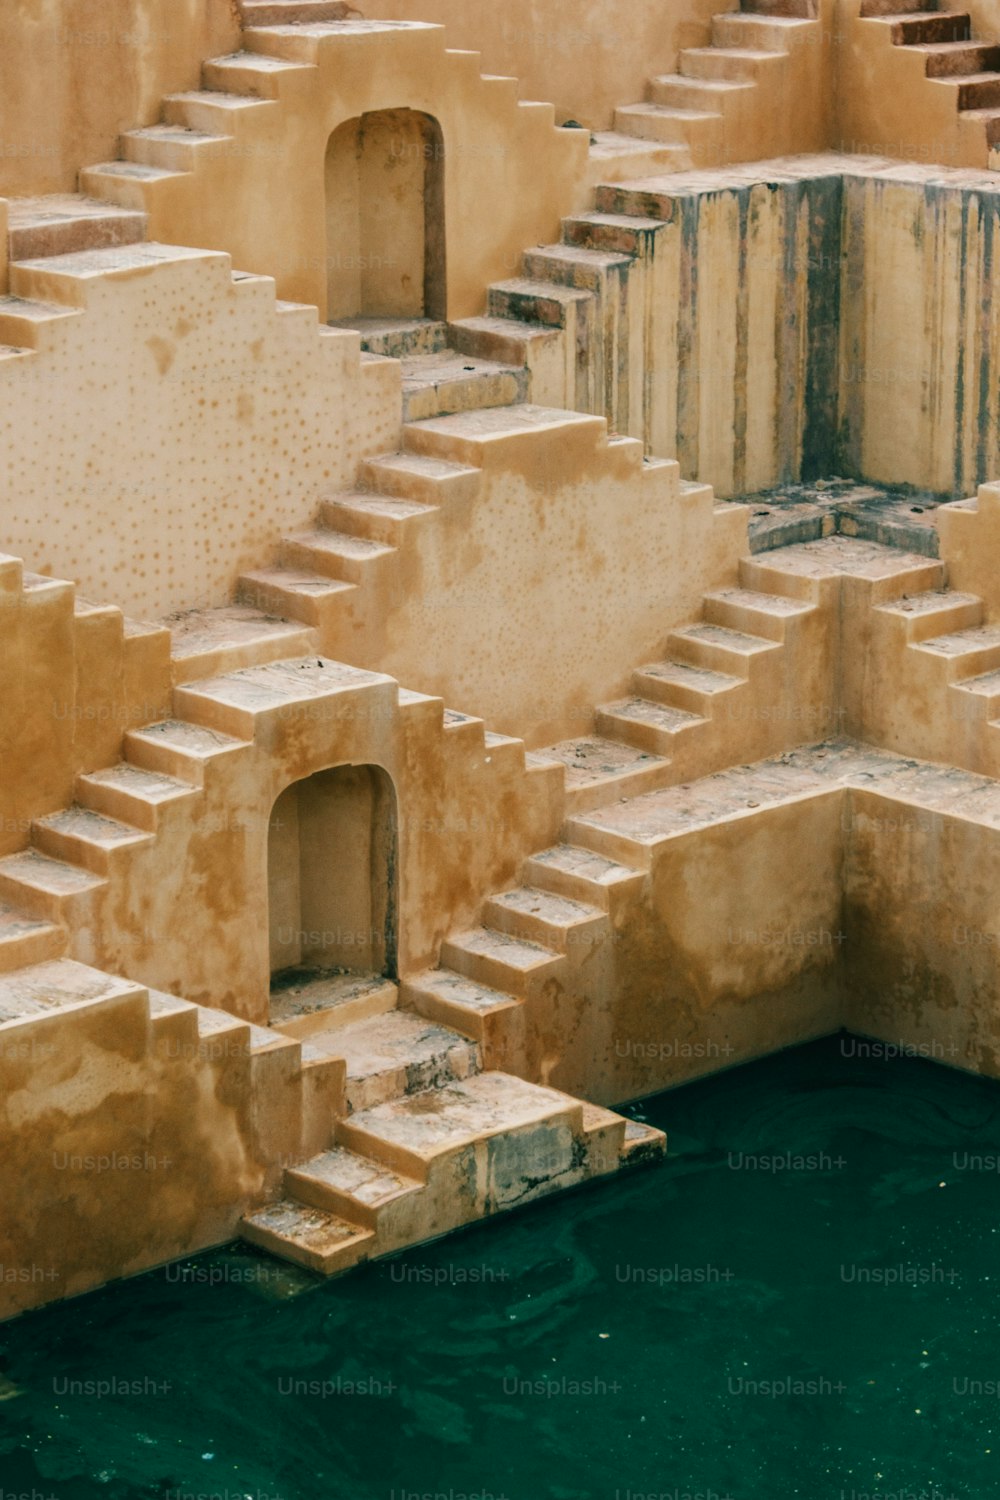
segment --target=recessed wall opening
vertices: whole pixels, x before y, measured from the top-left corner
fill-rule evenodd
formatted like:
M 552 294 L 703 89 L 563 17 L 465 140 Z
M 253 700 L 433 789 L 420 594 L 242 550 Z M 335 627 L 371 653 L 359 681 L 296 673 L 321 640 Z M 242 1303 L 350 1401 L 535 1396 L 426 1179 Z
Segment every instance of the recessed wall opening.
M 328 320 L 341 322 L 371 319 L 443 319 L 446 315 L 443 136 L 438 122 L 426 114 L 403 108 L 369 112 L 344 123 L 331 135 L 326 155 L 326 207 L 328 286 Z
M 268 859 L 269 933 L 272 998 L 312 976 L 336 974 L 397 977 L 397 818 L 395 789 L 387 772 L 374 765 L 342 765 L 313 775 L 289 786 L 276 800 L 270 821 Z

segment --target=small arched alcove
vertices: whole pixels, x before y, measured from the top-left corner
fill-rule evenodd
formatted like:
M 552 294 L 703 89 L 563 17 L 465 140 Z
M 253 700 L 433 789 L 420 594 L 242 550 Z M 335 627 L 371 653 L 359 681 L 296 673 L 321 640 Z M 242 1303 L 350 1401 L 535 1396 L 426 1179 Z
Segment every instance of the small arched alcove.
M 444 146 L 440 125 L 433 117 L 406 108 L 374 111 L 345 122 L 330 136 L 326 158 L 326 193 L 328 320 L 343 322 L 374 318 L 442 320 L 446 315 L 444 192 Z
M 288 787 L 276 800 L 269 825 L 268 854 L 269 933 L 272 992 L 283 989 L 296 971 L 317 970 L 397 977 L 397 802 L 392 780 L 382 768 L 372 765 L 343 765 L 314 774 Z

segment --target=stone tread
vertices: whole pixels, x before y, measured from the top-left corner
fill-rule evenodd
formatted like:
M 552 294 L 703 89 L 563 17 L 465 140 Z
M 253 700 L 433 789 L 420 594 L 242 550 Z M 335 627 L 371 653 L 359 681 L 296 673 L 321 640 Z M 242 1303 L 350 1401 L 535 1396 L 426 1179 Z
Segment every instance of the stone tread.
M 479 1015 L 487 1014 L 519 1005 L 520 1001 L 508 993 L 492 988 L 449 969 L 443 967 L 423 974 L 413 983 L 416 989 L 430 993 L 449 1004 Z
M 705 596 L 706 600 L 716 601 L 780 617 L 795 617 L 810 613 L 814 607 L 809 602 L 750 589 L 734 588 L 709 591 Z
M 666 660 L 645 665 L 638 670 L 644 676 L 653 678 L 667 686 L 686 688 L 708 695 L 715 695 L 743 686 L 745 679 L 688 663 Z
M 627 720 L 650 727 L 667 734 L 674 734 L 694 728 L 707 722 L 704 716 L 685 710 L 649 700 L 638 696 L 631 697 L 601 706 L 599 713 L 605 718 Z
M 103 877 L 72 863 L 49 856 L 35 849 L 28 849 L 0 859 L 0 876 L 40 892 L 59 897 L 86 893 L 98 889 L 105 884 Z
M 287 540 L 298 545 L 335 558 L 340 557 L 357 561 L 366 561 L 391 555 L 396 550 L 388 545 L 363 537 L 328 529 L 316 528 L 289 535 Z
M 498 1072 L 490 1072 L 450 1085 L 391 1101 L 354 1115 L 349 1123 L 353 1141 L 361 1137 L 378 1138 L 425 1160 L 460 1149 L 465 1145 L 537 1124 L 573 1116 L 580 1120 L 581 1103 L 557 1091 Z
M 411 1012 L 396 1010 L 349 1024 L 328 1032 L 318 1031 L 310 1034 L 310 1043 L 346 1060 L 348 1080 L 360 1080 L 405 1068 L 416 1068 L 451 1063 L 461 1076 L 476 1069 L 476 1047 L 470 1040 L 450 1028 L 425 1020 Z
M 989 697 L 1000 695 L 1000 670 L 996 670 L 974 677 L 965 679 L 958 685 L 962 690 Z
M 377 456 L 367 461 L 368 468 L 382 468 L 432 481 L 445 480 L 462 477 L 478 477 L 481 471 L 476 468 L 432 456 L 403 452 L 398 452 Z
M 167 617 L 162 623 L 171 630 L 171 656 L 183 660 L 232 646 L 241 647 L 261 642 L 299 640 L 308 633 L 305 626 L 283 620 L 246 605 L 231 605 L 216 609 L 193 610 Z
M 68 959 L 55 959 L 0 975 L 0 1019 L 9 1020 L 24 1016 L 50 1013 L 55 1009 L 82 1004 L 91 1004 L 122 996 L 140 994 L 143 987 Z
M 153 804 L 161 804 L 177 798 L 191 796 L 194 791 L 190 784 L 164 774 L 143 769 L 123 761 L 115 766 L 84 775 L 79 779 L 82 786 L 99 786 L 120 790 L 132 796 Z
M 480 927 L 457 935 L 447 940 L 442 949 L 442 955 L 461 951 L 475 956 L 494 960 L 520 975 L 527 975 L 551 963 L 558 956 L 544 946 L 485 927 Z
M 647 766 L 666 765 L 664 758 L 600 736 L 589 736 L 558 743 L 530 753 L 528 761 L 558 761 L 566 767 L 566 788 L 589 786 L 631 774 Z
M 625 253 L 595 249 L 588 247 L 562 243 L 557 243 L 538 247 L 525 253 L 532 264 L 549 263 L 569 267 L 576 265 L 583 265 L 595 269 L 612 269 L 622 266 L 630 266 L 635 258 Z
M 365 1000 L 383 998 L 389 990 L 395 997 L 395 984 L 383 977 L 302 969 L 290 972 L 283 984 L 271 990 L 271 1021 L 276 1027 L 301 1017 L 330 1012 L 332 1017 L 340 1008 Z
M 926 574 L 932 560 L 918 554 L 905 552 L 879 543 L 859 540 L 839 535 L 787 546 L 768 556 L 768 565 L 798 576 L 822 578 L 844 574 L 876 580 L 888 579 L 912 572 Z
M 41 936 L 46 933 L 57 933 L 60 929 L 43 918 L 33 916 L 20 909 L 0 900 L 0 943 L 18 941 L 27 937 Z
M 633 880 L 642 873 L 585 848 L 568 844 L 559 844 L 531 857 L 527 862 L 526 869 L 539 865 L 607 887 Z
M 679 628 L 671 634 L 673 639 L 698 641 L 721 646 L 740 655 L 751 656 L 780 648 L 778 644 L 772 640 L 742 632 L 725 626 L 705 622 Z
M 327 1211 L 311 1208 L 291 1200 L 283 1200 L 245 1215 L 241 1225 L 243 1236 L 267 1249 L 276 1250 L 321 1272 L 333 1270 L 340 1261 L 345 1267 L 355 1264 L 366 1246 L 374 1239 L 374 1232 Z
M 336 691 L 370 687 L 391 680 L 383 676 L 324 658 L 311 656 L 289 662 L 281 662 L 243 669 L 181 688 L 178 696 L 190 695 L 206 697 L 235 706 L 266 708 L 323 696 Z
M 512 890 L 492 897 L 488 905 L 494 907 L 501 907 L 508 911 L 532 916 L 556 928 L 566 928 L 604 918 L 604 913 L 598 908 L 527 885 L 523 885 Z
M 39 831 L 47 831 L 91 844 L 106 850 L 125 847 L 148 840 L 150 835 L 139 828 L 77 804 L 35 821 L 35 828 Z
M 950 657 L 960 657 L 966 654 L 977 654 L 981 651 L 995 647 L 1000 648 L 1000 625 L 981 625 L 931 638 L 918 644 L 918 649 Z
M 366 492 L 344 492 L 326 497 L 323 503 L 337 513 L 352 514 L 397 520 L 402 520 L 434 513 L 435 507 L 405 498 L 371 494 Z
M 879 611 L 885 613 L 896 613 L 915 616 L 965 607 L 977 607 L 983 604 L 980 596 L 960 592 L 946 588 L 905 595 L 901 598 L 889 601 L 876 606 Z
M 157 745 L 165 745 L 178 752 L 195 760 L 206 761 L 217 755 L 246 748 L 247 742 L 224 733 L 183 720 L 170 719 L 130 732 L 126 739 L 126 745 L 130 739 L 148 742 Z
M 247 586 L 259 585 L 266 589 L 273 588 L 316 596 L 331 596 L 353 591 L 357 585 L 301 568 L 276 565 L 246 572 L 241 575 L 241 585 L 245 590 Z
M 421 1189 L 423 1185 L 417 1180 L 400 1173 L 385 1165 L 343 1147 L 336 1146 L 319 1154 L 288 1174 L 293 1184 L 296 1179 L 307 1178 L 319 1187 L 326 1187 L 355 1200 L 366 1209 L 375 1211 L 399 1198 Z

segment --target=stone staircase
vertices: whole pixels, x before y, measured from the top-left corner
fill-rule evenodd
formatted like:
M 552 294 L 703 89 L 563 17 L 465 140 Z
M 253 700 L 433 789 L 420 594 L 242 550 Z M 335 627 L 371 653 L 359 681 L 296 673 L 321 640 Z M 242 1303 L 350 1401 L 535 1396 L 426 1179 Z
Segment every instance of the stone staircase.
M 313 1050 L 346 1062 L 346 1104 L 325 1150 L 284 1174 L 283 1197 L 244 1217 L 241 1233 L 252 1243 L 323 1274 L 332 1274 L 490 1215 L 660 1154 L 665 1144 L 659 1133 L 592 1105 L 499 1071 L 481 1072 L 480 1048 L 460 1031 L 398 1008 L 395 984 L 320 978 L 276 999 L 273 1025 L 285 1035 L 306 1036 Z
M 816 46 L 821 25 L 809 0 L 743 0 L 739 9 L 715 16 L 710 47 L 681 49 L 677 72 L 652 78 L 645 100 L 620 107 L 615 114 L 615 132 L 687 151 L 688 160 L 665 167 L 668 172 L 684 166 L 703 167 L 815 148 L 815 142 L 790 137 L 783 109 L 773 107 L 793 81 L 797 49 Z M 657 174 L 637 171 L 635 177 Z
M 893 45 L 918 59 L 933 87 L 952 96 L 960 130 L 985 140 L 989 151 L 1000 145 L 1000 44 L 973 36 L 973 22 L 969 12 L 941 7 L 932 0 L 917 5 L 913 0 L 862 0 L 861 16 L 876 26 L 887 29 Z
M 566 819 L 561 842 L 527 859 L 519 885 L 486 901 L 478 928 L 451 935 L 442 948 L 440 968 L 409 978 L 402 987 L 403 1003 L 479 1042 L 486 1066 L 508 1066 L 533 1052 L 531 1010 L 542 1005 L 554 985 L 576 995 L 587 980 L 580 972 L 635 912 L 648 878 L 648 859 L 631 844 L 594 837 L 604 811 L 619 811 L 640 829 L 643 809 L 661 791 L 714 776 L 800 744 L 816 731 L 840 733 L 846 724 L 836 704 L 837 650 L 854 650 L 870 620 L 920 607 L 913 601 L 934 600 L 939 627 L 975 623 L 967 600 L 941 591 L 946 571 L 941 562 L 872 543 L 834 537 L 743 560 L 738 587 L 706 595 L 703 620 L 669 634 L 665 659 L 636 670 L 633 697 L 597 709 L 594 735 L 533 752 L 528 759 L 564 766 Z M 820 630 L 833 637 L 834 652 L 826 660 L 815 647 Z M 852 633 L 840 648 L 836 620 Z M 850 700 L 843 713 L 857 717 L 861 708 Z M 814 675 L 814 699 L 809 697 L 808 674 Z

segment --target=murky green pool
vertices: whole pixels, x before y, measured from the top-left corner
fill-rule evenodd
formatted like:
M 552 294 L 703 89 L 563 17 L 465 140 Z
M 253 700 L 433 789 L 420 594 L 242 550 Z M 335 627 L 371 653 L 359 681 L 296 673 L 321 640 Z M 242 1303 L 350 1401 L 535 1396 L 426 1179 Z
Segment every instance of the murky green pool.
M 671 1132 L 672 1157 L 664 1167 L 554 1201 L 331 1284 L 315 1284 L 240 1251 L 210 1255 L 0 1328 L 0 1500 L 140 1500 L 251 1496 L 253 1500 L 415 1500 L 426 1495 L 524 1500 L 677 1500 L 902 1497 L 973 1500 L 1000 1494 L 1000 1088 L 916 1059 L 861 1055 L 868 1045 L 843 1038 L 795 1051 L 653 1100 L 643 1114 Z

